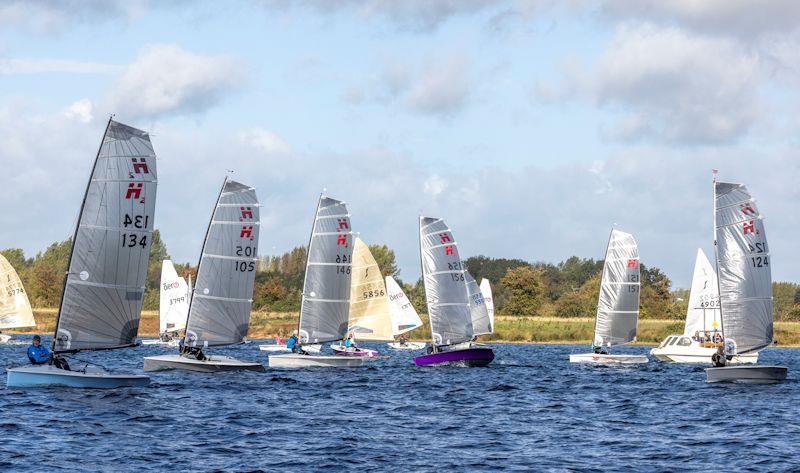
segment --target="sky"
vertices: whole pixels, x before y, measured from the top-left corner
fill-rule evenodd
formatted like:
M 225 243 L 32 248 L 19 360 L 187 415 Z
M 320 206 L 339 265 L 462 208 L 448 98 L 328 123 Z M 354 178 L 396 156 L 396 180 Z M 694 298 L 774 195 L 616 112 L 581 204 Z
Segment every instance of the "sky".
M 319 193 L 347 201 L 354 229 L 366 243 L 386 244 L 395 250 L 404 281 L 419 277 L 417 222 L 419 214 L 444 218 L 456 236 L 462 256 L 484 255 L 556 263 L 572 255 L 601 259 L 612 225 L 636 235 L 643 264 L 662 268 L 678 287 L 689 287 L 696 247 L 712 252 L 711 169 L 719 169 L 719 179 L 747 184 L 765 217 L 774 280 L 800 281 L 800 114 L 800 2 L 725 0 L 510 1 L 480 0 L 302 0 L 198 1 L 94 0 L 34 1 L 0 0 L 0 248 L 23 248 L 28 257 L 72 235 L 87 178 L 108 116 L 149 132 L 158 158 L 159 176 L 156 223 L 175 262 L 196 262 L 214 202 L 225 173 L 256 188 L 263 207 L 259 254 L 278 254 L 306 243 Z

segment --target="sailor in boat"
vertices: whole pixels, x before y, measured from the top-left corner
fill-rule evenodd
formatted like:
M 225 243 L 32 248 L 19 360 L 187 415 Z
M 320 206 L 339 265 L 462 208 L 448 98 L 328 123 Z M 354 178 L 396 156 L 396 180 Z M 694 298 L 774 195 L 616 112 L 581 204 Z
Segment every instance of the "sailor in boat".
M 193 358 L 199 361 L 202 361 L 207 359 L 200 347 L 190 347 L 185 345 L 183 337 L 179 341 L 179 352 L 184 355 L 190 358 Z
M 295 330 L 287 341 L 286 348 L 291 350 L 294 353 L 303 354 L 301 355 L 309 354 L 303 350 L 301 344 L 297 335 L 297 331 Z
M 35 365 L 42 365 L 48 363 L 51 358 L 51 353 L 45 346 L 41 345 L 41 339 L 39 335 L 34 335 L 32 343 L 27 350 L 27 355 L 30 362 Z
M 406 339 L 405 335 L 400 335 L 398 342 L 400 346 L 406 346 L 407 344 L 407 337 Z
M 596 354 L 600 354 L 605 355 L 609 354 L 609 352 L 607 348 L 602 346 L 602 344 L 596 346 L 594 345 L 592 346 L 593 352 Z
M 167 343 L 171 342 L 174 338 L 174 336 L 178 334 L 176 333 L 164 332 L 160 334 L 160 338 L 162 342 Z

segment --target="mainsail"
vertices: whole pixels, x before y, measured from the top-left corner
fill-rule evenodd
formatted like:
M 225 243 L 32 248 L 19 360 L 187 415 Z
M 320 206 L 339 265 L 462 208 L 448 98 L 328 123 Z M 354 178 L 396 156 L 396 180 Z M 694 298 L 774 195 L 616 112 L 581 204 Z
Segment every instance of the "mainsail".
M 380 269 L 369 248 L 360 238 L 356 238 L 353 254 L 350 309 L 349 318 L 349 329 L 357 339 L 366 340 L 387 341 L 393 339 L 392 323 L 388 297 L 383 277 Z
M 138 331 L 147 274 L 154 217 L 157 180 L 155 154 L 147 133 L 129 126 L 109 120 L 87 187 L 73 238 L 66 279 L 60 306 L 54 340 L 54 352 L 117 348 L 134 345 Z
M 769 250 L 762 216 L 746 187 L 740 183 L 715 182 L 715 240 L 723 335 L 732 340 L 734 346 L 732 352 L 742 354 L 759 350 L 772 344 L 773 334 L 773 307 Z
M 189 288 L 186 281 L 178 275 L 171 260 L 163 260 L 160 283 L 159 327 L 160 333 L 176 332 L 185 329 L 189 307 Z
M 247 334 L 251 310 L 260 223 L 259 205 L 254 188 L 226 178 L 216 203 L 203 245 L 194 289 L 191 298 L 185 338 L 187 345 L 207 347 L 231 345 L 243 342 Z
M 344 202 L 325 196 L 320 196 L 309 242 L 299 321 L 299 336 L 302 342 L 315 344 L 344 339 L 347 333 L 350 298 L 351 272 L 353 249 L 353 241 L 349 215 Z
M 455 240 L 449 228 L 441 218 L 420 217 L 419 225 L 422 271 L 432 335 L 434 345 L 445 345 L 456 344 L 469 340 L 473 337 L 473 331 L 469 300 L 463 267 Z
M 494 307 L 492 291 L 491 286 L 489 280 L 483 278 L 480 285 L 480 289 L 483 295 L 489 317 L 489 323 L 493 332 L 495 327 L 494 318 Z
M 488 312 L 488 308 L 484 299 L 483 293 L 477 283 L 469 272 L 465 271 L 466 284 L 469 295 L 469 302 L 472 326 L 474 336 L 491 334 L 493 329 Z
M 594 346 L 610 346 L 634 341 L 636 337 L 639 308 L 640 284 L 640 275 L 638 247 L 634 238 L 631 234 L 613 229 L 611 233 L 605 257 L 597 309 L 594 342 Z
M 411 303 L 397 282 L 390 276 L 386 276 L 385 281 L 391 311 L 393 335 L 397 336 L 415 329 L 422 325 L 422 321 Z
M 0 253 L 0 330 L 35 326 L 35 322 L 29 299 L 21 281 L 16 271 L 4 256 Z
M 721 330 L 718 284 L 715 271 L 702 249 L 698 249 L 688 304 L 684 335 L 693 336 L 696 332 L 715 331 Z

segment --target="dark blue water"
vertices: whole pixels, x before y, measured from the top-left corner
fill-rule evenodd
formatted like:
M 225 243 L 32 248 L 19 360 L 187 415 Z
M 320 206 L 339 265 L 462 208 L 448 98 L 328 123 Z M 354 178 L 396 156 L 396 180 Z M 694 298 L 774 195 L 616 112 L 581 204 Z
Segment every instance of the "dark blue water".
M 391 352 L 376 344 L 388 357 L 360 369 L 250 372 L 208 375 L 173 371 L 153 373 L 150 387 L 103 391 L 66 389 L 18 390 L 0 389 L 0 470 L 155 471 L 176 470 L 387 471 L 478 470 L 623 471 L 725 470 L 730 471 L 787 471 L 800 469 L 800 349 L 773 349 L 761 354 L 763 362 L 789 365 L 789 381 L 767 386 L 707 385 L 702 367 L 656 363 L 634 368 L 587 367 L 568 363 L 568 355 L 587 348 L 573 345 L 495 345 L 496 361 L 488 368 L 416 368 L 409 352 Z M 122 372 L 141 372 L 142 356 L 172 352 L 164 347 L 144 347 L 81 356 Z M 0 345 L 2 369 L 23 363 L 25 345 Z M 222 354 L 267 362 L 255 343 L 216 351 Z M 650 348 L 628 347 L 619 352 L 646 353 Z

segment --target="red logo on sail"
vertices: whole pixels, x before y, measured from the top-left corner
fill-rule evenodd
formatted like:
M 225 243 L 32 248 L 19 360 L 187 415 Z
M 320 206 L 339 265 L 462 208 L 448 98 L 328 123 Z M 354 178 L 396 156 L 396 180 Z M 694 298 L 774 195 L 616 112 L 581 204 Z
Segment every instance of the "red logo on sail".
M 241 216 L 240 220 L 245 219 L 253 219 L 253 215 L 251 207 L 240 207 L 241 215 Z
M 635 269 L 636 268 L 638 263 L 636 259 L 629 259 L 627 263 L 627 267 L 631 269 Z
M 339 231 L 345 230 L 349 230 L 349 222 L 346 220 L 348 219 L 341 218 L 343 219 L 338 219 Z
M 133 172 L 137 174 L 145 174 L 149 173 L 149 169 L 145 158 L 143 157 L 141 158 L 131 158 L 133 166 Z
M 446 233 L 441 233 L 439 234 L 441 241 L 441 243 L 445 243 L 450 242 L 452 241 L 450 237 L 451 236 Z
M 742 213 L 749 216 L 753 216 L 757 215 L 755 210 L 750 203 L 745 203 L 740 206 Z
M 240 238 L 247 238 L 251 240 L 253 239 L 252 233 L 253 231 L 253 227 L 252 225 L 248 226 L 247 225 L 243 225 L 240 234 Z
M 128 186 L 125 197 L 125 199 L 141 199 L 141 192 L 143 187 L 143 183 L 139 182 L 140 183 L 129 183 Z
M 450 256 L 454 255 L 454 247 L 450 245 L 446 245 L 448 246 L 445 246 L 445 254 L 446 256 Z
M 348 246 L 347 241 L 347 235 L 338 235 L 337 238 L 337 245 L 346 247 Z
M 756 233 L 755 228 L 755 224 L 753 220 L 746 222 L 743 223 L 743 234 L 746 235 L 749 233 L 753 233 L 754 234 Z

